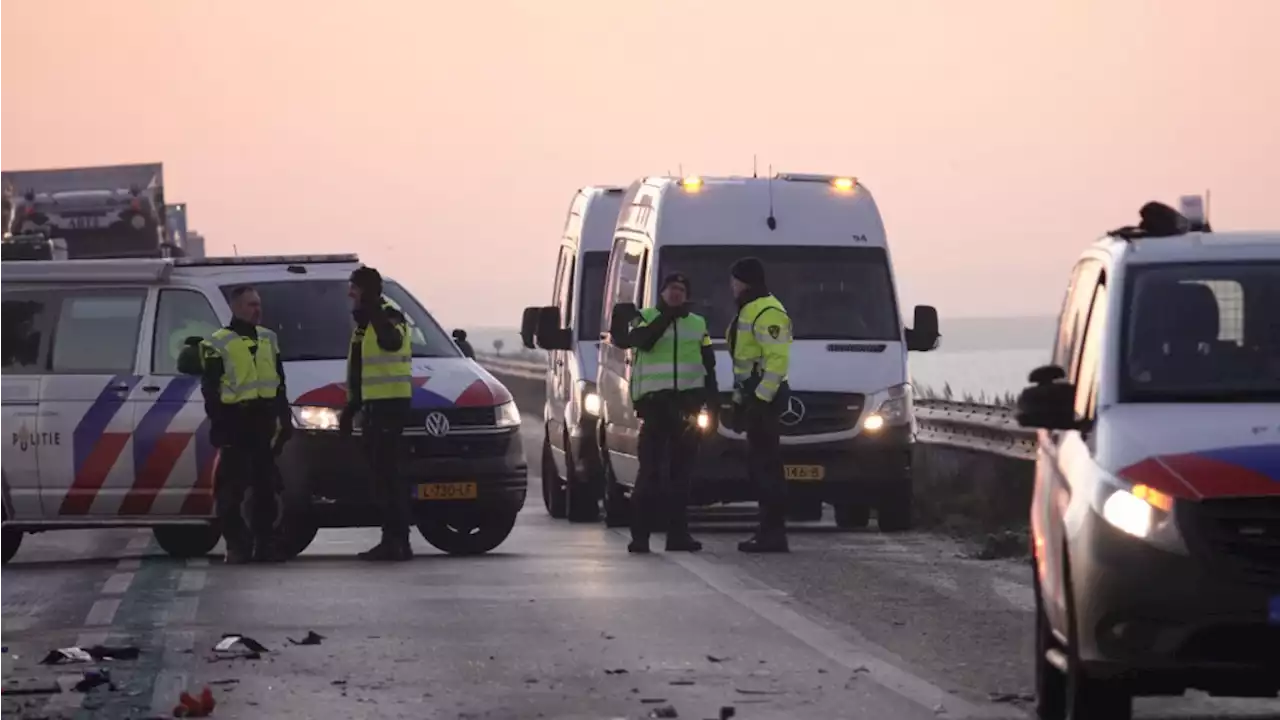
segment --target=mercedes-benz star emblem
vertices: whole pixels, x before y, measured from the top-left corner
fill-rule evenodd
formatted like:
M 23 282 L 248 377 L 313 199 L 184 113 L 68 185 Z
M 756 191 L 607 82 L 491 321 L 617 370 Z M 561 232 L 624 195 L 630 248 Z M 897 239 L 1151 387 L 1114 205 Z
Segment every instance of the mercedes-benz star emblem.
M 790 426 L 794 426 L 798 424 L 803 420 L 806 410 L 804 403 L 798 397 L 792 396 L 788 398 L 786 409 L 779 415 L 779 420 L 783 425 Z
M 442 412 L 433 412 L 427 415 L 424 425 L 427 432 L 434 437 L 442 437 L 446 435 L 450 432 L 450 424 L 448 419 Z

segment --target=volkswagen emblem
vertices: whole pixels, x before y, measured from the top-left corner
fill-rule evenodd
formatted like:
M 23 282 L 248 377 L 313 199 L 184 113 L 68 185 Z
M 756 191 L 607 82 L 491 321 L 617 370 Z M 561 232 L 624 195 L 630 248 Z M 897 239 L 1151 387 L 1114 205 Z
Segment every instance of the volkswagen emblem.
M 780 423 L 787 426 L 794 426 L 799 424 L 805 416 L 806 408 L 804 404 L 798 397 L 790 396 L 787 401 L 786 409 L 780 414 L 779 419 Z
M 426 416 L 424 426 L 427 432 L 434 437 L 442 437 L 446 435 L 450 432 L 450 424 L 448 419 L 442 412 L 432 412 Z

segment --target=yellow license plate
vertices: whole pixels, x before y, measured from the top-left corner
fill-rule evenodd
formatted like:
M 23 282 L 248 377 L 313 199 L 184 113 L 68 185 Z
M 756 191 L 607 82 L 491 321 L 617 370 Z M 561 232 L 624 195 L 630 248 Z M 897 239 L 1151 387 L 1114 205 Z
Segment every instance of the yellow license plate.
M 477 498 L 477 485 L 473 482 L 460 482 L 458 483 L 435 483 L 418 485 L 416 496 L 418 500 L 468 500 Z
M 824 479 L 825 475 L 825 467 L 820 465 L 786 465 L 784 468 L 784 475 L 787 480 L 794 481 L 820 481 Z

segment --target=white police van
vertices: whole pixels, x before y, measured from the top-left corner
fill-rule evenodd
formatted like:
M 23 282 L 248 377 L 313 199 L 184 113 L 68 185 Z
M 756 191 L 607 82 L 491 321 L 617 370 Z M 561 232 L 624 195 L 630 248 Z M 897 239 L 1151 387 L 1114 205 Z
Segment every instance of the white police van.
M 206 335 L 231 320 L 227 296 L 236 286 L 253 285 L 262 296 L 264 324 L 278 333 L 297 431 L 279 461 L 285 485 L 281 546 L 291 554 L 303 551 L 319 528 L 378 525 L 370 478 L 356 438 L 342 438 L 337 431 L 337 412 L 345 403 L 345 367 L 351 328 L 347 278 L 360 263 L 355 255 L 212 258 L 119 259 L 3 262 L 3 550 L 6 563 L 16 551 L 24 533 L 67 528 L 151 526 L 160 546 L 177 557 L 204 554 L 212 549 L 221 535 L 213 520 L 217 451 L 210 443 L 198 378 L 178 374 L 176 359 L 186 337 Z M 384 295 L 404 313 L 411 327 L 414 409 L 402 467 L 413 487 L 417 527 L 430 543 L 450 553 L 481 553 L 498 546 L 510 533 L 526 494 L 526 468 L 516 408 L 507 389 L 462 352 L 414 297 L 389 278 Z
M 1031 519 L 1037 606 L 1035 664 L 1039 710 L 1044 718 L 1129 718 L 1134 695 L 1178 695 L 1190 687 L 1216 694 L 1275 698 L 1280 691 L 1280 232 L 1212 232 L 1204 221 L 1199 199 L 1188 198 L 1182 214 L 1156 203 L 1145 206 L 1142 226 L 1117 229 L 1084 252 L 1071 273 L 1051 362 L 1031 373 L 1031 385 L 1019 398 L 1019 422 L 1040 429 Z
M 596 391 L 597 357 L 603 329 L 601 310 L 605 276 L 615 224 L 625 188 L 596 186 L 577 190 L 570 206 L 558 250 L 551 305 L 525 309 L 521 331 L 524 346 L 532 350 L 541 338 L 547 351 L 545 425 L 541 472 L 544 504 L 552 518 L 567 518 L 575 523 L 597 521 L 603 482 L 596 424 L 600 401 Z M 546 332 L 538 333 L 539 323 L 546 324 Z
M 793 393 L 782 417 L 782 446 L 793 520 L 818 520 L 824 502 L 833 504 L 840 527 L 864 526 L 874 506 L 882 531 L 902 530 L 911 526 L 913 415 L 906 351 L 934 349 L 938 337 L 936 310 L 918 305 L 913 328 L 903 328 L 884 225 L 870 192 L 853 178 L 816 175 L 780 174 L 770 178 L 652 177 L 635 182 L 626 192 L 614 231 L 601 312 L 602 323 L 609 326 L 614 308 L 625 303 L 643 307 L 656 303 L 660 278 L 677 270 L 690 278 L 693 310 L 706 317 L 716 348 L 718 382 L 726 405 L 732 388 L 732 369 L 724 333 L 737 314 L 728 279 L 731 263 L 749 254 L 764 261 L 769 288 L 787 308 L 795 330 L 788 378 Z M 604 500 L 607 524 L 627 523 L 629 496 L 637 475 L 639 425 L 628 391 L 633 352 L 603 343 L 597 380 L 601 406 L 599 435 L 606 478 Z M 692 502 L 699 505 L 757 499 L 747 477 L 745 437 L 702 419 L 706 434 L 693 480 Z

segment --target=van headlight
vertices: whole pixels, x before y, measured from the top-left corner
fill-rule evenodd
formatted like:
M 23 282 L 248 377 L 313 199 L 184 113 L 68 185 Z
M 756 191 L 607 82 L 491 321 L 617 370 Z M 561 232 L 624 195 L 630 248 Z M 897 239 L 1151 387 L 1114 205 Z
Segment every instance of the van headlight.
M 698 428 L 703 431 L 707 431 L 711 426 L 711 414 L 705 409 L 701 409 L 697 416 L 696 423 Z
M 913 411 L 913 393 L 911 385 L 907 383 L 891 387 L 873 396 L 872 402 L 879 401 L 878 408 L 863 419 L 862 428 L 869 432 L 876 432 L 887 426 L 899 426 L 911 423 Z
M 495 426 L 504 428 L 520 426 L 521 420 L 519 411 L 514 401 L 511 401 L 495 407 Z
M 295 427 L 299 429 L 324 431 L 337 430 L 339 426 L 340 415 L 338 410 L 329 407 L 315 406 L 293 406 L 292 411 Z
M 1095 506 L 1102 518 L 1118 530 L 1169 551 L 1181 554 L 1187 554 L 1186 546 L 1176 522 L 1174 512 L 1175 500 L 1170 496 L 1149 486 L 1142 484 L 1130 485 L 1109 477 L 1101 483 L 1095 501 Z

